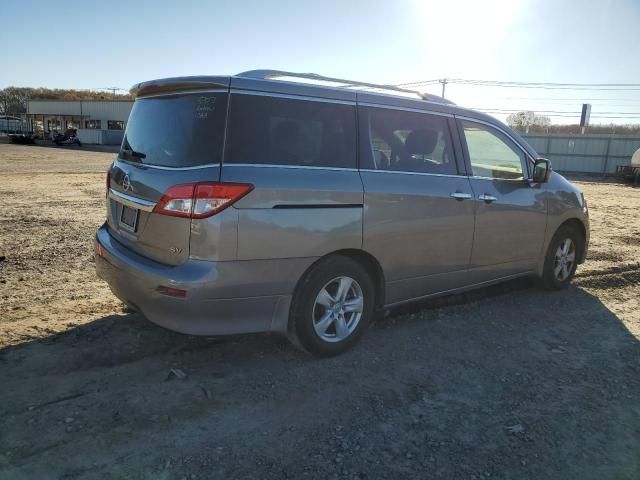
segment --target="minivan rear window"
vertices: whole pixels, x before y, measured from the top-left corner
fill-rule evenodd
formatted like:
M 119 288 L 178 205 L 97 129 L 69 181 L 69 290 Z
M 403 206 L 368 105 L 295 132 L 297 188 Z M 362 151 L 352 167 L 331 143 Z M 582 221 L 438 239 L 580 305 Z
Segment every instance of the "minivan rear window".
M 234 94 L 231 99 L 225 163 L 265 164 L 349 168 L 356 168 L 356 117 L 355 106 L 328 102 L 244 94 Z
M 178 168 L 220 163 L 222 154 L 228 93 L 201 93 L 197 94 L 181 94 L 149 98 L 136 99 L 127 124 L 119 158 L 129 161 L 152 165 Z

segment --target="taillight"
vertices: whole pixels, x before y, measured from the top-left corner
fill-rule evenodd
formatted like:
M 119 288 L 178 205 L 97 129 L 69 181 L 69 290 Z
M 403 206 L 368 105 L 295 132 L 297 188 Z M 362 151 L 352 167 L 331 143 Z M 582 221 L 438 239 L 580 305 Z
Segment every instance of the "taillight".
M 164 194 L 154 208 L 153 212 L 166 215 L 193 218 L 203 218 L 211 216 L 221 211 L 234 203 L 247 194 L 254 188 L 252 184 L 228 183 L 214 183 L 181 184 L 170 187 Z
M 107 172 L 106 179 L 106 195 L 108 198 L 110 187 L 110 173 L 111 169 L 110 168 Z
M 167 215 L 176 216 L 191 217 L 193 198 L 195 184 L 183 184 L 170 187 L 161 198 L 154 208 L 154 212 Z

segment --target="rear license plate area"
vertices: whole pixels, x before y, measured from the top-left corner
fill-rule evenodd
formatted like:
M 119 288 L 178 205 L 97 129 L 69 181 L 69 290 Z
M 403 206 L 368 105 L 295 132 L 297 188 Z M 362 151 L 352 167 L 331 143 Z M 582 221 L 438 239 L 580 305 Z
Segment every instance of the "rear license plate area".
M 120 225 L 124 228 L 132 232 L 135 232 L 137 227 L 139 212 L 139 210 L 123 205 L 120 216 Z

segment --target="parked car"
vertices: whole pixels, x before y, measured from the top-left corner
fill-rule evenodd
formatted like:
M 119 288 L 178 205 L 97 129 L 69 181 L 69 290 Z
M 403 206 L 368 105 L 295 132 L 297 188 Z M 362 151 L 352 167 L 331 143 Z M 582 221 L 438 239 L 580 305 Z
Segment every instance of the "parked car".
M 83 146 L 77 135 L 77 129 L 71 128 L 65 131 L 64 134 L 57 132 L 50 132 L 49 136 L 50 140 L 58 146 L 63 146 L 74 145 Z
M 299 347 L 320 357 L 344 352 L 361 337 L 377 311 L 406 302 L 475 288 L 523 276 L 536 276 L 547 289 L 566 288 L 586 254 L 589 238 L 588 208 L 581 192 L 558 173 L 513 131 L 491 117 L 426 94 L 409 99 L 401 88 L 383 87 L 395 95 L 362 90 L 375 85 L 276 71 L 253 71 L 230 77 L 183 77 L 139 83 L 131 90 L 136 97 L 119 154 L 107 174 L 107 222 L 96 232 L 96 270 L 119 298 L 158 325 L 189 334 L 208 335 L 271 331 L 286 333 Z M 341 88 L 307 84 L 298 78 L 343 82 Z

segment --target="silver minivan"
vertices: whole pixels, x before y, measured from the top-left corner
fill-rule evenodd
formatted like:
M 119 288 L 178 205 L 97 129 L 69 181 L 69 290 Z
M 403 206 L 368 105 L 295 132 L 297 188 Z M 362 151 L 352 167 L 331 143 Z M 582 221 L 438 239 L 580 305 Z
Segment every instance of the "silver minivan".
M 230 76 L 182 77 L 140 83 L 131 90 L 136 97 L 120 151 L 107 174 L 107 222 L 96 232 L 96 269 L 118 298 L 157 324 L 186 334 L 209 335 L 271 331 L 285 333 L 296 345 L 313 354 L 325 357 L 345 351 L 360 338 L 377 311 L 406 302 L 479 287 L 521 276 L 537 276 L 546 289 L 565 288 L 585 257 L 589 240 L 588 210 L 582 192 L 557 173 L 518 135 L 492 117 L 459 107 L 437 97 L 392 87 L 289 72 L 262 70 Z

